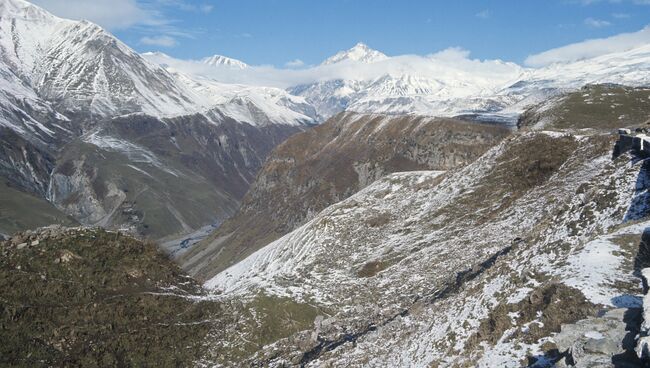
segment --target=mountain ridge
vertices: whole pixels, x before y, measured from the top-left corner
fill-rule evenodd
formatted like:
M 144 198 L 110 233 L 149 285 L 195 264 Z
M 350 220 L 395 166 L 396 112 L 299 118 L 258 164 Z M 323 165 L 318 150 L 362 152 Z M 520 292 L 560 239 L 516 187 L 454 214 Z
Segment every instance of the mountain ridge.
M 30 3 L 20 0 L 2 1 L 3 11 L 0 20 L 0 178 L 13 188 L 49 201 L 59 211 L 72 216 L 83 225 L 99 225 L 114 229 L 128 229 L 140 235 L 157 238 L 191 232 L 206 225 L 220 222 L 234 212 L 249 183 L 271 148 L 292 134 L 305 129 L 313 123 L 313 112 L 301 97 L 291 97 L 284 91 L 258 88 L 249 93 L 241 86 L 229 86 L 228 94 L 220 100 L 213 98 L 210 89 L 217 90 L 221 87 L 186 80 L 149 61 L 100 27 L 89 22 L 61 19 Z M 193 190 L 185 202 L 176 198 L 184 179 Z M 204 200 L 202 209 L 191 208 L 192 196 Z

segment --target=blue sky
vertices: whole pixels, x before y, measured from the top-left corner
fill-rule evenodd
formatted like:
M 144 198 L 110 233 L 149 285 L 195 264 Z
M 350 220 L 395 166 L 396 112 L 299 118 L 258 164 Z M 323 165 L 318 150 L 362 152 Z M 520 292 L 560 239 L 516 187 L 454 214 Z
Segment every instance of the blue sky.
M 389 55 L 414 54 L 425 55 L 451 47 L 459 47 L 471 51 L 472 58 L 499 59 L 523 63 L 528 55 L 587 39 L 607 37 L 621 33 L 638 31 L 650 23 L 650 0 L 537 0 L 470 1 L 324 0 L 319 1 L 307 0 L 31 0 L 56 14 L 70 18 L 85 18 L 100 24 L 138 51 L 161 51 L 181 59 L 195 59 L 214 54 L 220 54 L 240 59 L 250 64 L 282 66 L 297 59 L 308 65 L 316 64 L 339 50 L 346 49 L 361 41 Z

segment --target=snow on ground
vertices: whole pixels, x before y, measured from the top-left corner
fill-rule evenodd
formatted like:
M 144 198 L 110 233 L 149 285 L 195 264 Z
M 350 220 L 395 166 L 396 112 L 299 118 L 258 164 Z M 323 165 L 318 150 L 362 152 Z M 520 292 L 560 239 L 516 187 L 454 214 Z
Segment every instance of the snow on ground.
M 110 151 L 121 153 L 127 156 L 130 162 L 147 164 L 158 168 L 170 174 L 178 177 L 180 175 L 174 170 L 169 168 L 160 161 L 154 153 L 147 149 L 122 139 L 117 138 L 101 134 L 101 132 L 93 132 L 83 138 L 84 142 L 92 144 L 100 148 Z M 142 169 L 129 165 L 134 169 L 138 171 L 143 171 Z M 145 172 L 147 176 L 151 175 Z
M 447 172 L 417 172 L 390 174 L 355 195 L 324 210 L 308 223 L 258 251 L 243 261 L 219 274 L 204 284 L 222 298 L 245 298 L 260 292 L 324 306 L 335 311 L 336 324 L 344 329 L 371 323 L 380 327 L 358 339 L 354 345 L 346 344 L 312 362 L 308 366 L 331 363 L 346 364 L 363 360 L 370 366 L 403 366 L 424 367 L 436 362 L 445 365 L 471 358 L 481 366 L 489 366 L 498 360 L 503 366 L 518 366 L 522 358 L 541 353 L 542 340 L 530 345 L 516 339 L 469 351 L 463 350 L 480 323 L 498 303 L 517 303 L 549 279 L 582 289 L 589 301 L 606 305 L 634 302 L 635 297 L 618 288 L 617 283 L 635 281 L 628 264 L 630 253 L 618 248 L 617 237 L 639 235 L 650 222 L 624 224 L 630 204 L 639 193 L 637 186 L 644 162 L 626 161 L 625 157 L 612 162 L 610 150 L 598 150 L 600 136 L 576 136 L 546 132 L 528 132 L 507 140 L 467 167 Z M 503 178 L 493 179 L 494 173 L 506 172 L 514 157 L 504 157 L 512 146 L 527 145 L 536 140 L 574 140 L 576 148 L 550 178 L 521 194 L 504 192 L 502 199 L 489 197 L 509 181 Z M 462 273 L 478 270 L 479 265 L 507 247 L 511 249 L 475 278 L 465 281 L 462 288 L 444 297 L 437 296 Z M 361 272 L 369 268 L 375 270 L 364 277 Z M 504 209 L 499 203 L 509 203 Z
M 615 307 L 639 307 L 639 298 L 621 298 L 620 292 L 616 287 L 616 281 L 634 281 L 641 283 L 636 277 L 622 269 L 626 258 L 620 246 L 611 240 L 623 234 L 640 235 L 646 227 L 650 227 L 650 221 L 625 227 L 613 233 L 599 237 L 585 244 L 583 249 L 573 256 L 569 258 L 566 266 L 559 270 L 559 274 L 563 276 L 564 283 L 580 290 L 592 303 Z

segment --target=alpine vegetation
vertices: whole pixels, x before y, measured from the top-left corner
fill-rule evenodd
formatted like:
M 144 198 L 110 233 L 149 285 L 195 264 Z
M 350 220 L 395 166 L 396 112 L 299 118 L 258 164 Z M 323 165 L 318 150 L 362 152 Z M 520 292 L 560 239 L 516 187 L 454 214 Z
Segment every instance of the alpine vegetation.
M 468 3 L 378 1 L 370 9 L 365 2 L 235 2 L 215 5 L 191 1 L 118 1 L 0 0 L 0 366 L 47 367 L 650 367 L 650 42 L 646 2 L 597 2 L 491 3 L 489 9 Z M 468 18 L 477 32 L 467 33 Z

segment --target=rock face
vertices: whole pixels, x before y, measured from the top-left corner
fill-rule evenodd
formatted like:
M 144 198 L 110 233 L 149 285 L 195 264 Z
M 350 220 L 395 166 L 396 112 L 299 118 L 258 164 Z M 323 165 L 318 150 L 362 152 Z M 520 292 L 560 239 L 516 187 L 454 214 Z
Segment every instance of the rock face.
M 304 223 L 330 204 L 343 200 L 386 174 L 399 171 L 428 170 L 448 170 L 466 165 L 474 160 L 510 133 L 506 128 L 451 119 L 440 119 L 417 117 L 399 117 L 342 113 L 319 126 L 291 138 L 274 150 L 257 177 L 236 215 L 224 223 L 216 232 L 187 252 L 180 260 L 186 270 L 202 279 L 208 278 Z
M 559 351 L 564 353 L 556 364 L 556 367 L 583 367 L 610 366 L 633 367 L 642 366 L 641 362 L 634 356 L 635 339 L 641 319 L 640 308 L 629 309 L 618 308 L 607 311 L 602 317 L 587 318 L 571 325 L 563 325 L 561 332 L 552 337 Z
M 627 320 L 598 314 L 598 310 L 639 309 L 641 288 L 635 261 L 640 251 L 641 235 L 650 224 L 649 162 L 626 152 L 613 160 L 612 151 L 618 135 L 607 127 L 596 125 L 588 129 L 561 128 L 525 129 L 508 137 L 469 164 L 444 171 L 416 171 L 386 175 L 346 199 L 328 207 L 302 225 L 204 283 L 224 300 L 247 300 L 261 293 L 323 310 L 326 317 L 318 327 L 277 340 L 243 358 L 232 359 L 231 364 L 319 366 L 467 366 L 490 367 L 551 366 L 568 349 L 576 360 L 594 362 L 621 356 L 634 359 L 629 343 L 619 340 L 622 331 L 632 332 Z M 585 323 L 602 335 L 568 336 L 591 318 L 605 318 Z M 563 331 L 568 337 L 557 345 L 553 334 Z M 228 347 L 215 342 L 213 355 Z M 243 332 L 243 340 L 255 335 L 251 332 Z M 316 340 L 311 334 L 318 329 Z

